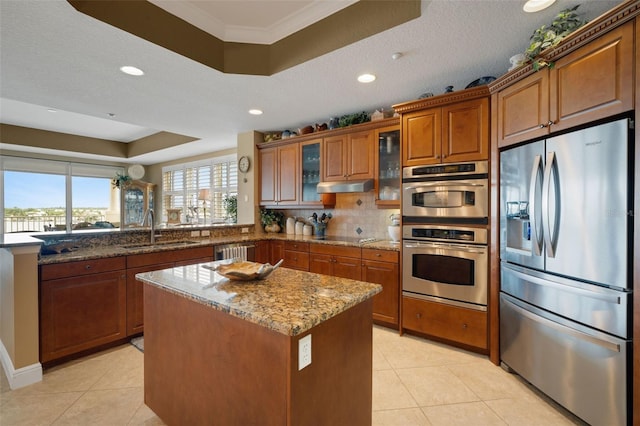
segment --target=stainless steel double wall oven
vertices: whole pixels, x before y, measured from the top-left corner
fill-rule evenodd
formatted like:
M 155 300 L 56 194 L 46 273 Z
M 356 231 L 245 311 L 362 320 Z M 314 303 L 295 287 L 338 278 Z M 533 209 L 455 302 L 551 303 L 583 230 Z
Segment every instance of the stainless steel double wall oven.
M 403 295 L 479 310 L 486 310 L 488 271 L 487 225 L 488 221 L 488 161 L 408 167 L 403 169 Z

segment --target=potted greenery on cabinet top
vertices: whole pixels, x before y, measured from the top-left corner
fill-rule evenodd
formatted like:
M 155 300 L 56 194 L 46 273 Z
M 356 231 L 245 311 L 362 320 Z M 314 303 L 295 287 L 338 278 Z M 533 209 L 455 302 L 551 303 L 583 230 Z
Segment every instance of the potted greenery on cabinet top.
M 526 49 L 525 54 L 526 58 L 532 61 L 533 67 L 536 71 L 545 66 L 553 67 L 553 63 L 539 56 L 539 54 L 548 48 L 556 46 L 564 38 L 569 34 L 588 22 L 581 19 L 576 11 L 580 5 L 579 4 L 571 8 L 562 10 L 555 18 L 549 26 L 544 25 L 534 31 L 530 39 L 530 46 Z

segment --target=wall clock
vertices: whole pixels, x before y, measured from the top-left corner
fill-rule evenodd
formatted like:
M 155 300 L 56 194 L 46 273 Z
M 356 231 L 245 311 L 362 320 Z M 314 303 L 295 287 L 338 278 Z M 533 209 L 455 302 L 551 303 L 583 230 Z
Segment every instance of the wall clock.
M 250 160 L 248 156 L 241 156 L 238 162 L 238 170 L 245 175 L 245 176 L 243 180 L 246 184 L 247 181 L 246 174 L 248 171 L 250 167 Z

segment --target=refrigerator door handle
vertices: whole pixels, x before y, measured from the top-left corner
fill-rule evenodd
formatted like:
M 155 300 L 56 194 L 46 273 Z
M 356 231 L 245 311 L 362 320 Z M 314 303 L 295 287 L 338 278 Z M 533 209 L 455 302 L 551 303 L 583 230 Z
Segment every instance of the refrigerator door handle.
M 533 313 L 512 302 L 511 307 L 521 315 L 535 322 L 542 324 L 566 334 L 570 334 L 577 338 L 602 347 L 613 352 L 621 352 L 621 347 L 619 344 L 601 339 L 591 335 L 557 323 L 551 320 Z
M 542 224 L 537 223 L 536 216 L 536 209 L 537 205 L 536 194 L 536 186 L 539 174 L 541 171 L 541 163 L 542 159 L 540 155 L 535 155 L 533 166 L 531 173 L 529 188 L 529 202 L 530 206 L 529 223 L 531 228 L 532 244 L 533 254 L 537 256 L 541 256 L 542 243 L 539 236 L 539 228 Z
M 588 297 L 597 300 L 607 303 L 618 305 L 622 304 L 619 296 L 599 293 L 574 287 L 557 282 L 556 282 L 549 278 L 541 278 L 531 274 L 522 272 L 518 269 L 508 266 L 502 266 L 511 274 L 512 274 L 521 280 L 544 287 L 548 287 L 568 293 L 572 293 L 578 296 Z
M 558 187 L 558 179 L 557 164 L 555 152 L 551 151 L 547 155 L 543 181 L 542 206 L 543 214 L 545 214 L 543 236 L 545 244 L 546 255 L 551 258 L 555 258 L 555 251 L 554 242 L 557 238 L 557 234 L 559 225 L 558 220 L 560 208 L 560 203 Z M 553 234 L 551 231 L 551 215 L 549 202 L 552 173 L 554 182 L 554 221 L 555 228 Z

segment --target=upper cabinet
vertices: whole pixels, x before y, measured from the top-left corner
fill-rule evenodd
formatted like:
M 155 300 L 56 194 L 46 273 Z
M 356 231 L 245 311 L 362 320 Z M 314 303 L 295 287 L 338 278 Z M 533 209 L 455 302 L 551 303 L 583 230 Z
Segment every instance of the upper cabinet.
M 337 181 L 374 178 L 374 146 L 373 139 L 374 133 L 370 130 L 366 130 L 357 132 L 325 137 L 323 151 L 324 162 L 323 169 L 323 181 Z
M 260 204 L 270 206 L 288 206 L 298 204 L 299 160 L 299 144 L 289 144 L 260 150 L 259 157 L 261 175 L 260 188 Z
M 485 86 L 461 91 L 393 106 L 396 110 L 402 113 L 402 167 L 453 162 L 487 160 L 489 153 L 489 128 L 490 124 L 489 105 L 489 92 Z
M 399 118 L 391 118 L 347 127 L 299 136 L 286 140 L 266 143 L 258 145 L 259 150 L 260 184 L 260 206 L 274 208 L 311 207 L 330 207 L 335 205 L 337 195 L 332 193 L 318 194 L 317 185 L 322 181 L 337 181 L 361 179 L 374 179 L 377 186 L 378 169 L 375 154 L 377 146 L 375 139 L 384 136 L 386 145 L 387 131 L 392 136 L 394 147 L 392 156 L 396 157 L 396 162 L 385 162 L 386 169 L 399 163 Z M 394 199 L 387 204 L 398 206 L 400 200 Z M 398 174 L 396 190 L 399 195 L 400 181 Z M 385 186 L 391 185 L 391 181 L 384 181 Z
M 502 147 L 528 140 L 544 137 L 550 133 L 566 129 L 628 111 L 633 109 L 633 64 L 634 34 L 633 22 L 628 22 L 568 54 L 557 59 L 551 69 L 545 68 L 526 77 L 499 91 L 496 98 L 496 125 L 498 144 Z
M 377 206 L 385 206 L 398 208 L 400 205 L 401 171 L 400 148 L 400 125 L 394 125 L 375 130 L 375 139 L 377 142 L 375 148 L 375 168 L 377 175 L 375 182 L 376 202 Z

